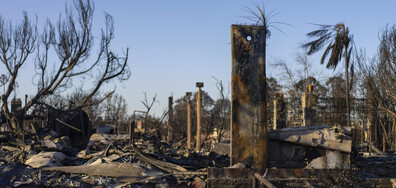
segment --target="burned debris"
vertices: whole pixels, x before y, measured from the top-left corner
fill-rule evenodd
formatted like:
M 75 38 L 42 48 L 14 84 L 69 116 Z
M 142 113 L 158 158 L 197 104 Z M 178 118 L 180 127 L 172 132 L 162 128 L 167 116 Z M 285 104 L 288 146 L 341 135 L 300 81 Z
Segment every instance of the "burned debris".
M 135 140 L 134 144 L 129 145 L 129 134 L 92 134 L 86 148 L 73 147 L 73 142 L 82 143 L 77 139 L 72 140 L 67 136 L 63 136 L 53 131 L 47 130 L 46 126 L 37 139 L 31 134 L 27 134 L 25 142 L 8 138 L 1 141 L 1 162 L 2 186 L 60 186 L 70 186 L 74 187 L 98 185 L 107 186 L 113 186 L 154 185 L 161 184 L 173 187 L 178 184 L 194 184 L 205 185 L 206 167 L 210 166 L 217 167 L 223 167 L 229 164 L 228 156 L 211 152 L 197 153 L 187 149 L 184 144 L 174 144 L 170 145 L 164 142 L 157 142 L 158 137 L 143 135 Z M 82 139 L 83 135 L 74 135 Z M 73 115 L 68 118 L 73 119 Z

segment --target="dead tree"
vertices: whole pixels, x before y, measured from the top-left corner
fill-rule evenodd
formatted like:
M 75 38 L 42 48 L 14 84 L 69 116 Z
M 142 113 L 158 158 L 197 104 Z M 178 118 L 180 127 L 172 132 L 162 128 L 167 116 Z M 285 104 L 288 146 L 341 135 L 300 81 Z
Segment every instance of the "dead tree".
M 395 48 L 396 40 L 396 30 L 395 26 L 391 27 L 386 26 L 382 33 L 380 41 L 378 58 L 369 59 L 363 50 L 355 57 L 358 67 L 358 72 L 360 77 L 362 94 L 366 96 L 368 115 L 368 125 L 366 128 L 368 132 L 368 142 L 378 147 L 382 147 L 384 151 L 396 151 L 396 142 L 395 138 L 396 132 L 396 82 L 395 76 L 396 64 L 396 46 Z
M 140 102 L 145 106 L 146 109 L 144 119 L 144 132 L 145 134 L 148 128 L 149 128 L 147 124 L 147 119 L 149 116 L 150 111 L 152 108 L 155 102 L 158 102 L 156 98 L 157 98 L 157 92 L 154 96 L 151 102 L 149 102 L 147 98 L 147 95 L 144 91 L 144 96 L 145 96 L 143 101 Z
M 92 25 L 94 9 L 93 3 L 89 0 L 75 0 L 73 3 L 74 10 L 66 6 L 65 16 L 59 18 L 57 24 L 53 24 L 50 20 L 46 23 L 42 32 L 38 32 L 37 23 L 32 23 L 25 12 L 24 17 L 21 23 L 14 26 L 0 17 L 0 60 L 5 68 L 8 79 L 6 92 L 2 95 L 2 112 L 8 122 L 9 127 L 15 130 L 18 128 L 18 114 L 12 114 L 9 109 L 10 94 L 15 91 L 15 81 L 21 73 L 21 67 L 29 62 L 27 60 L 32 54 L 36 54 L 34 60 L 37 80 L 34 81 L 38 88 L 37 92 L 30 97 L 30 99 L 20 111 L 20 113 L 27 111 L 32 107 L 36 105 L 46 105 L 46 98 L 57 93 L 73 87 L 72 81 L 76 79 L 83 79 L 88 76 L 97 73 L 93 88 L 91 88 L 75 108 L 78 108 L 90 105 L 91 98 L 97 94 L 102 86 L 112 80 L 118 80 L 122 81 L 130 78 L 130 72 L 127 64 L 128 56 L 128 47 L 126 50 L 123 57 L 118 56 L 110 47 L 114 34 L 113 18 L 109 15 L 105 13 L 106 27 L 102 30 L 98 47 L 98 53 L 93 55 L 92 49 L 94 48 L 94 36 L 92 32 Z M 103 99 L 112 94 L 114 90 L 102 96 Z M 57 58 L 53 59 L 54 56 L 50 56 L 51 53 L 55 53 Z
M 222 137 L 225 133 L 225 132 L 231 130 L 229 129 L 230 119 L 231 103 L 229 99 L 230 90 L 225 91 L 225 88 L 223 82 L 214 77 L 212 78 L 216 80 L 216 86 L 219 93 L 219 97 L 215 103 L 214 110 L 216 114 L 218 121 L 216 122 L 217 132 L 218 137 L 217 140 L 219 142 L 221 141 Z M 229 138 L 225 139 L 229 141 Z
M 377 75 L 379 75 L 379 83 L 382 89 L 382 93 L 386 96 L 389 101 L 389 105 L 385 105 L 380 108 L 390 114 L 396 119 L 396 59 L 396 25 L 391 27 L 386 27 L 382 33 L 381 41 L 379 49 L 379 58 L 380 56 Z

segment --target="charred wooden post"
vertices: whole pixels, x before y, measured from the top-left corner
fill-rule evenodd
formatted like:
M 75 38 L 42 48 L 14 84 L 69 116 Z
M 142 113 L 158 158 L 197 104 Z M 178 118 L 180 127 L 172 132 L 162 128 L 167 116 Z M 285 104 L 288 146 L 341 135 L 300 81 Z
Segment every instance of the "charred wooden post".
M 303 127 L 312 126 L 313 122 L 315 119 L 316 114 L 317 98 L 315 94 L 313 92 L 313 86 L 311 85 L 309 85 L 309 92 L 304 92 L 302 96 L 302 100 L 303 118 Z
M 197 101 L 197 131 L 196 148 L 196 152 L 200 152 L 201 146 L 201 102 L 201 87 L 204 87 L 204 83 L 202 82 L 197 82 L 196 85 L 197 88 L 198 86 Z
M 130 128 L 129 132 L 130 136 L 129 142 L 129 145 L 133 145 L 134 141 L 134 134 L 135 122 L 133 119 L 130 124 L 129 130 Z
M 286 104 L 284 100 L 283 93 L 277 93 L 273 103 L 274 111 L 273 109 L 274 114 L 273 121 L 273 129 L 285 128 L 286 126 Z
M 24 108 L 22 121 L 20 121 L 22 124 L 22 139 L 24 143 L 25 140 L 25 122 L 26 112 L 26 108 Z M 25 105 L 26 107 L 28 97 L 29 96 L 25 94 Z
M 81 109 L 79 109 L 80 122 L 81 126 L 82 133 L 80 134 L 82 134 L 82 138 L 83 142 L 86 141 L 87 141 L 88 144 L 89 136 L 87 139 L 87 135 L 88 135 L 86 131 L 88 129 L 86 129 L 88 125 L 85 125 L 83 110 Z
M 310 111 L 307 103 L 308 103 L 307 99 L 309 95 L 305 91 L 302 95 L 302 110 L 303 108 L 302 121 L 303 119 L 302 127 L 307 127 L 311 125 L 311 119 L 309 113 L 310 115 L 309 111 Z
M 21 128 L 22 121 L 19 121 L 23 118 L 22 115 L 23 117 L 22 105 L 22 100 L 19 98 L 13 98 L 11 102 L 11 112 L 16 115 L 18 122 L 11 121 L 11 125 L 9 125 L 10 130 L 16 130 Z M 5 102 L 3 100 L 3 106 Z
M 386 144 L 386 139 L 384 135 L 382 138 L 382 147 L 383 145 L 382 151 L 385 152 L 386 152 L 386 146 L 387 142 Z
M 232 67 L 231 102 L 231 165 L 239 163 L 243 163 L 253 168 L 266 168 L 267 164 L 267 142 L 266 105 L 266 86 L 265 57 L 265 43 L 267 31 L 265 27 L 261 26 L 253 26 L 231 25 Z
M 173 123 L 173 98 L 171 95 L 168 99 L 168 123 L 167 121 L 168 127 L 168 135 L 167 140 L 170 144 L 173 140 L 173 135 L 174 131 L 173 128 L 174 130 Z
M 394 130 L 393 128 L 394 133 L 392 134 L 396 135 L 396 118 L 394 118 L 393 120 L 393 124 Z M 392 144 L 393 146 L 393 150 L 391 151 L 396 151 L 396 140 L 395 138 Z
M 2 122 L 2 113 L 1 106 L 2 96 L 0 96 L 0 132 L 5 132 L 6 131 L 4 127 L 3 129 Z
M 376 111 L 374 110 L 376 105 L 375 99 L 371 97 L 367 97 L 368 115 L 367 126 L 368 130 L 367 135 L 368 133 L 369 151 L 371 152 L 373 151 L 372 146 L 373 145 L 377 145 L 378 141 L 378 137 L 377 130 L 378 129 L 376 120 L 378 119 Z
M 187 147 L 190 151 L 191 147 L 191 105 L 190 96 L 193 94 L 190 92 L 186 92 L 187 106 Z

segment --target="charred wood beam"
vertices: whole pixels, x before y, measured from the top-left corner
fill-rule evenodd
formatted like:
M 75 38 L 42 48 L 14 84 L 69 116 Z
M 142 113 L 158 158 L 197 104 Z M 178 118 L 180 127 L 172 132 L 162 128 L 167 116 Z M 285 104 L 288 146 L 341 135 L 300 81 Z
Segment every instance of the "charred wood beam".
M 57 121 L 66 126 L 75 130 L 79 132 L 83 132 L 81 130 L 71 125 L 64 122 L 57 118 L 56 119 Z
M 269 181 L 258 173 L 256 172 L 254 175 L 257 179 L 267 187 L 270 188 L 276 188 L 276 186 L 275 186 Z

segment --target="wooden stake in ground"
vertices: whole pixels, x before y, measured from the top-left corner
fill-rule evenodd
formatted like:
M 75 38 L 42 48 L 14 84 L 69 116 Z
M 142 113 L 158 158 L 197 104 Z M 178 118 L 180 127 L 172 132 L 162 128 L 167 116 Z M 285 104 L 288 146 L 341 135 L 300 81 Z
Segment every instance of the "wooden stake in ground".
M 168 106 L 168 110 L 169 108 L 168 115 L 168 137 L 167 139 L 168 143 L 172 143 L 173 139 L 174 130 L 173 123 L 173 97 L 171 96 L 169 97 Z
M 201 87 L 204 87 L 204 83 L 202 82 L 197 82 L 196 85 L 197 88 L 198 86 L 197 101 L 197 131 L 196 148 L 196 152 L 200 152 L 201 146 L 201 95 Z
M 190 96 L 193 94 L 190 92 L 186 92 L 187 106 L 187 148 L 190 149 L 191 149 L 191 105 Z

